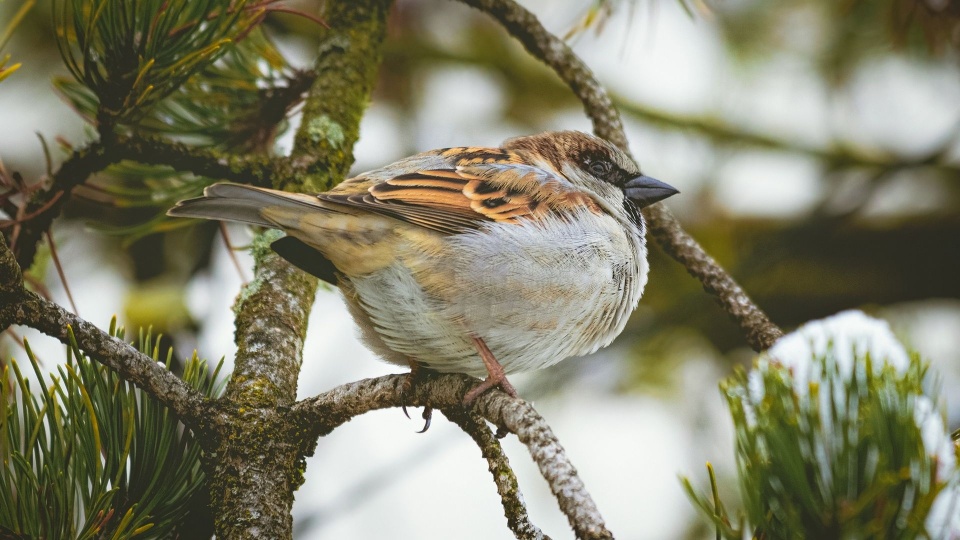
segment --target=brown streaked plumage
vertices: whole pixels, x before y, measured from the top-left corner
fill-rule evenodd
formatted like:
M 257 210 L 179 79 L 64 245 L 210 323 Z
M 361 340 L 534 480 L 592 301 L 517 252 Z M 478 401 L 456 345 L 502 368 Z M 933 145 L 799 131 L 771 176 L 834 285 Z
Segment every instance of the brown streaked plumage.
M 326 193 L 304 195 L 231 184 L 210 185 L 202 198 L 183 201 L 169 211 L 169 215 L 240 221 L 284 230 L 289 235 L 276 243 L 276 250 L 294 264 L 338 285 L 367 345 L 390 362 L 405 365 L 413 362 L 437 371 L 489 375 L 486 381 L 467 394 L 467 402 L 495 384 L 514 393 L 504 374 L 548 366 L 564 358 L 588 353 L 608 344 L 621 331 L 641 295 L 647 275 L 644 223 L 638 209 L 676 193 L 675 189 L 643 175 L 630 158 L 605 141 L 579 132 L 555 132 L 507 140 L 501 148 L 457 147 L 422 153 L 347 180 Z

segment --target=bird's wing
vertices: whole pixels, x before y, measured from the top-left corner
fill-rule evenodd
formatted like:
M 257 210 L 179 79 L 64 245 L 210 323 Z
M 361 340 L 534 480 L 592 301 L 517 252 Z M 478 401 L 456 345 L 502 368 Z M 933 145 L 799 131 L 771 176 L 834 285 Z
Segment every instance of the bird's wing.
M 420 161 L 411 173 L 411 167 L 388 168 L 344 182 L 331 191 L 319 194 L 318 198 L 324 202 L 347 206 L 387 216 L 443 233 L 452 234 L 478 228 L 485 222 L 519 223 L 524 220 L 538 220 L 552 213 L 569 211 L 586 207 L 595 211 L 600 211 L 593 199 L 556 173 L 518 162 L 516 156 L 498 149 L 449 149 L 437 154 L 438 158 L 443 156 L 458 155 L 458 159 Z

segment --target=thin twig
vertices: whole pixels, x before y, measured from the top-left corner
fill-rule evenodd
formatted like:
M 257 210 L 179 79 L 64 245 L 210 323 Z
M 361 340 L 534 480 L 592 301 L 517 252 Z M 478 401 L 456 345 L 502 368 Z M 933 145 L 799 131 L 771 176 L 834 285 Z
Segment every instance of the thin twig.
M 23 291 L 14 316 L 14 323 L 29 326 L 62 342 L 69 345 L 71 331 L 80 349 L 102 364 L 116 371 L 123 379 L 131 382 L 143 389 L 176 414 L 188 428 L 197 429 L 207 413 L 204 397 L 163 366 L 131 345 L 104 332 L 94 325 L 29 291 Z
M 586 115 L 591 119 L 596 134 L 628 152 L 628 145 L 619 114 L 603 86 L 597 81 L 589 67 L 561 40 L 544 28 L 535 15 L 512 0 L 460 0 L 464 3 L 486 13 L 498 21 L 508 33 L 520 42 L 530 54 L 550 67 L 571 89 L 583 104 Z
M 582 102 L 587 116 L 592 120 L 595 133 L 629 153 L 628 145 L 619 115 L 606 91 L 598 82 L 591 71 L 564 42 L 546 30 L 532 13 L 510 0 L 462 0 L 463 2 L 492 16 L 535 57 L 539 59 L 556 72 Z M 740 326 L 749 345 L 757 352 L 768 349 L 783 333 L 749 297 L 729 274 L 686 232 L 663 204 L 659 203 L 643 210 L 653 236 L 664 251 L 686 267 L 688 272 L 700 281 L 705 291 L 715 296 L 723 308 Z
M 36 193 L 27 204 L 20 206 L 21 211 L 14 217 L 16 221 L 10 237 L 10 247 L 16 255 L 17 262 L 24 268 L 31 266 L 34 259 L 39 241 L 48 230 L 53 220 L 59 215 L 73 188 L 83 182 L 92 174 L 119 160 L 118 156 L 108 151 L 102 143 L 95 142 L 72 153 L 52 177 L 52 187 L 48 190 Z
M 36 351 L 28 349 L 26 339 L 21 335 L 17 333 L 11 328 L 7 328 L 4 332 L 17 344 L 19 348 L 25 352 L 30 353 L 40 366 L 44 366 L 46 365 L 42 358 L 37 355 Z M 3 368 L 6 365 L 2 358 L 0 358 L 0 372 Z
M 539 528 L 530 521 L 516 476 L 498 440 L 484 421 L 477 416 L 464 410 L 455 408 L 443 410 L 442 413 L 471 437 L 479 447 L 483 456 L 486 460 L 500 496 L 509 528 L 519 540 L 550 540 Z
M 39 279 L 28 273 L 23 275 L 24 282 L 29 285 L 31 289 L 38 293 L 42 297 L 47 300 L 52 300 L 52 294 L 43 282 Z
M 929 153 L 919 156 L 891 155 L 883 151 L 864 148 L 859 142 L 842 140 L 829 142 L 826 146 L 816 146 L 732 126 L 721 118 L 702 114 L 696 115 L 669 112 L 616 95 L 613 99 L 618 107 L 628 114 L 649 123 L 674 130 L 689 130 L 710 139 L 714 143 L 724 145 L 739 144 L 753 147 L 806 155 L 823 162 L 828 166 L 837 168 L 846 167 L 905 168 L 928 166 L 937 166 L 950 175 L 960 172 L 958 166 L 947 160 L 953 140 L 945 140 Z
M 783 333 L 752 300 L 740 286 L 689 234 L 684 231 L 667 207 L 662 204 L 656 204 L 642 210 L 647 219 L 649 232 L 665 252 L 683 265 L 690 274 L 699 280 L 704 290 L 713 296 L 727 313 L 740 327 L 748 343 L 753 350 L 760 352 L 770 347 Z
M 225 244 L 229 256 L 244 286 L 249 282 L 244 273 L 229 236 L 225 222 L 221 221 L 219 223 L 219 230 Z
M 70 289 L 64 271 L 57 253 L 57 250 L 52 235 L 49 230 L 45 233 L 49 245 L 51 256 L 60 279 L 66 293 L 73 312 L 75 315 L 80 315 Z
M 119 161 L 126 159 L 148 164 L 168 166 L 175 170 L 192 173 L 196 175 L 267 187 L 271 185 L 274 175 L 286 178 L 296 177 L 300 171 L 288 160 L 254 155 L 236 155 L 200 148 L 193 148 L 185 144 L 157 138 L 116 136 L 107 144 L 95 142 L 73 152 L 52 176 L 51 187 L 32 196 L 28 204 L 22 206 L 13 221 L 0 224 L 6 226 L 13 225 L 10 244 L 21 266 L 27 268 L 33 263 L 39 241 L 59 214 L 73 189 L 87 180 L 89 176 Z

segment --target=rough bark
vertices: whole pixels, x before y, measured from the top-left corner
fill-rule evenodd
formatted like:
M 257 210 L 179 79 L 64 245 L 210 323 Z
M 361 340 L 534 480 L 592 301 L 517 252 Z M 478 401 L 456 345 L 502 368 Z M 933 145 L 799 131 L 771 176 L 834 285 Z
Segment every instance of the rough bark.
M 291 425 L 280 412 L 294 403 L 308 318 L 318 281 L 276 256 L 268 247 L 275 234 L 269 231 L 258 235 L 254 242 L 255 275 L 253 281 L 244 288 L 235 306 L 237 354 L 233 376 L 219 406 L 224 421 L 219 427 L 215 450 L 206 461 L 210 477 L 211 505 L 215 515 L 217 536 L 231 539 L 292 538 L 291 510 L 294 493 L 301 483 L 304 464 L 299 445 L 291 443 Z M 309 91 L 291 159 L 306 175 L 274 177 L 274 187 L 291 191 L 314 191 L 343 179 L 353 159 L 352 149 L 358 137 L 360 118 L 368 103 L 380 61 L 389 0 L 370 0 L 351 2 L 329 2 L 324 19 L 331 27 L 323 37 L 315 67 L 316 77 Z
M 515 475 L 499 441 L 483 419 L 468 411 L 455 408 L 442 410 L 444 415 L 471 437 L 480 449 L 483 456 L 486 460 L 502 503 L 509 528 L 519 540 L 551 540 L 538 527 L 531 522 Z
M 290 411 L 300 426 L 305 452 L 311 452 L 317 437 L 326 435 L 355 416 L 377 409 L 407 405 L 428 407 L 455 414 L 462 414 L 463 398 L 477 381 L 467 375 L 434 375 L 418 382 L 408 391 L 401 390 L 407 376 L 395 375 L 358 381 L 340 386 L 315 397 L 298 402 Z M 524 444 L 546 480 L 577 537 L 583 539 L 606 539 L 613 538 L 596 506 L 562 447 L 547 423 L 530 404 L 499 391 L 490 391 L 480 396 L 471 407 L 470 413 L 479 415 L 500 428 L 516 434 L 519 440 Z M 513 503 L 509 497 L 502 500 L 505 506 Z

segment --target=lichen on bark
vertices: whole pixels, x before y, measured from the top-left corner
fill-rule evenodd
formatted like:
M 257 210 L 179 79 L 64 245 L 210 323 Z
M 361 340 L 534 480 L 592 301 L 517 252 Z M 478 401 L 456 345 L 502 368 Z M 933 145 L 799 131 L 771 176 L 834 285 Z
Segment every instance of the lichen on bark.
M 312 192 L 326 191 L 345 177 L 354 161 L 352 149 L 359 137 L 360 120 L 368 104 L 382 57 L 382 43 L 386 33 L 385 21 L 390 4 L 389 0 L 370 0 L 359 2 L 329 2 L 324 18 L 332 30 L 321 38 L 315 64 L 316 78 L 310 90 L 311 96 L 316 96 L 304 105 L 302 122 L 295 139 L 294 161 L 307 165 L 307 172 L 302 185 L 291 185 L 281 178 L 280 189 Z
M 217 537 L 236 538 L 292 538 L 292 523 L 290 516 L 294 492 L 302 482 L 304 463 L 296 427 L 283 411 L 294 402 L 308 320 L 318 281 L 277 257 L 268 247 L 276 233 L 259 233 L 254 241 L 255 276 L 235 305 L 237 354 L 234 373 L 221 404 L 221 419 L 214 454 L 209 460 L 211 505 L 217 518 Z M 353 161 L 352 148 L 359 136 L 359 122 L 370 98 L 380 61 L 389 0 L 328 2 L 324 19 L 331 28 L 322 39 L 315 67 L 317 77 L 310 89 L 290 160 L 302 174 L 274 178 L 274 188 L 309 193 L 329 188 L 344 177 Z

